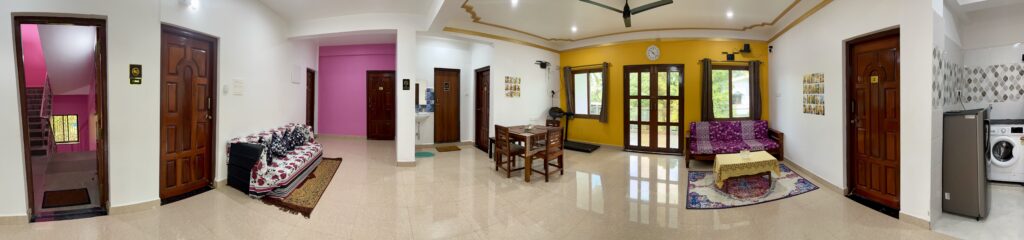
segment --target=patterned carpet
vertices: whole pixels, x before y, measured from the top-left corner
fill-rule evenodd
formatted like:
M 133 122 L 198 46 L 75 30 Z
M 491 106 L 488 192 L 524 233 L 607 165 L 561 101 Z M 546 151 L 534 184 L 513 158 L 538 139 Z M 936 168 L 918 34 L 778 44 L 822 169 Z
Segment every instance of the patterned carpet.
M 283 198 L 265 197 L 261 199 L 264 203 L 276 206 L 285 211 L 292 213 L 301 214 L 308 219 L 339 168 L 342 162 L 342 158 L 325 158 L 317 167 L 305 180 L 301 185 L 290 193 L 287 197 Z
M 782 199 L 802 194 L 818 189 L 816 185 L 791 170 L 783 164 L 780 164 L 781 176 L 774 178 L 774 184 L 762 175 L 732 178 L 725 181 L 724 191 L 715 187 L 715 181 L 714 174 L 710 171 L 689 171 L 687 197 L 687 209 L 720 209 L 753 205 Z

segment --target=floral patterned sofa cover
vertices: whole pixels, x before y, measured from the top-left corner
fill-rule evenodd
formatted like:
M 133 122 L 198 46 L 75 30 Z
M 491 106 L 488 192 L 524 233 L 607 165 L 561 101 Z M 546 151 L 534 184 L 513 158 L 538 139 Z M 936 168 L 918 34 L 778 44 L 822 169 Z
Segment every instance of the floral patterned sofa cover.
M 275 195 L 274 190 L 287 188 L 295 180 L 305 171 L 318 163 L 322 155 L 322 145 L 314 140 L 315 138 L 309 137 L 308 141 L 287 152 L 285 156 L 281 157 L 272 157 L 274 158 L 269 165 L 264 161 L 259 161 L 252 167 L 251 172 L 249 188 L 249 195 L 252 197 L 261 197 L 269 195 Z M 281 135 L 285 132 L 296 130 L 306 131 L 311 137 L 312 132 L 310 127 L 304 124 L 291 123 L 285 126 L 273 129 L 266 130 L 243 137 L 235 138 L 229 141 L 228 146 L 228 156 L 230 159 L 230 146 L 234 143 L 260 143 L 260 139 L 268 139 L 274 135 Z M 291 191 L 287 191 L 278 194 L 286 194 Z
M 742 120 L 738 121 L 723 121 L 691 122 L 689 135 L 686 139 L 688 148 L 685 154 L 688 160 L 713 160 L 715 154 L 737 153 L 743 150 L 756 151 L 766 151 L 781 160 L 783 155 L 783 134 L 768 127 L 768 122 L 761 120 Z M 689 161 L 685 164 L 689 167 Z

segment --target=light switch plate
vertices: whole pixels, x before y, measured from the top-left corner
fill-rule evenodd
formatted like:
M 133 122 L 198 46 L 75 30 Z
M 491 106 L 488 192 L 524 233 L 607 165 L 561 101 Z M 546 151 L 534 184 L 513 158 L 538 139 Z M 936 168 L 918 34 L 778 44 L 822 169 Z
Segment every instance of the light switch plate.
M 944 192 L 944 199 L 946 200 L 950 200 L 950 193 L 946 192 L 945 194 Z

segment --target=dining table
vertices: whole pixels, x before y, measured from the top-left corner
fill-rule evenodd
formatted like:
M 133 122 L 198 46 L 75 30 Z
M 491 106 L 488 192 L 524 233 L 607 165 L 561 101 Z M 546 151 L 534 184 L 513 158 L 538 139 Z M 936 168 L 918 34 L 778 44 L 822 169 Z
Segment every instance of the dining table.
M 516 126 L 508 126 L 509 130 L 510 140 L 515 141 L 522 142 L 524 146 L 524 159 L 525 165 L 524 178 L 526 182 L 530 182 L 530 178 L 532 171 L 532 160 L 540 153 L 546 149 L 546 144 L 540 144 L 537 146 L 538 141 L 545 142 L 547 131 L 553 127 L 549 127 L 542 125 L 520 125 Z

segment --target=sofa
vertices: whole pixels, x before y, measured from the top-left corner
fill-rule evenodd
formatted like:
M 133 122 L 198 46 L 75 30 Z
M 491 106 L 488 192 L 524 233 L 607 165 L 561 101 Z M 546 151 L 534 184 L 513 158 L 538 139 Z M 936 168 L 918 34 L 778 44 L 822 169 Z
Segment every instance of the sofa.
M 321 161 L 323 148 L 321 144 L 315 141 L 310 126 L 293 123 L 285 126 L 267 130 L 230 140 L 227 148 L 229 163 L 229 185 L 245 192 L 253 198 L 259 198 L 267 196 L 282 198 L 287 196 L 293 190 L 312 172 Z M 245 147 L 257 145 L 262 154 L 255 154 L 261 158 L 255 161 L 249 159 L 251 154 L 232 156 L 232 146 L 241 146 L 238 144 L 253 144 Z M 292 140 L 290 146 L 283 146 L 275 145 L 275 138 Z M 286 136 L 295 136 L 290 139 Z M 236 149 L 236 153 L 240 152 Z
M 783 146 L 784 134 L 768 127 L 767 121 L 757 120 L 741 120 L 739 121 L 722 121 L 690 122 L 689 135 L 685 138 L 687 148 L 686 155 L 686 167 L 689 168 L 689 160 L 713 161 L 716 154 L 724 154 L 737 153 L 743 150 L 756 151 L 766 151 L 782 161 L 783 157 Z

